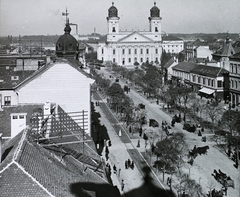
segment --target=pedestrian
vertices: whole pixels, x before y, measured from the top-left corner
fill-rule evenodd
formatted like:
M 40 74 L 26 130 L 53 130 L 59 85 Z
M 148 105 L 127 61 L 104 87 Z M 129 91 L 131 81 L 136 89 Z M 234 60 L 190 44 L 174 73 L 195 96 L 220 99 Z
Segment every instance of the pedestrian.
M 128 169 L 128 161 L 126 159 L 125 164 L 125 169 Z
M 124 187 L 125 183 L 124 185 L 124 180 L 122 180 L 121 185 L 121 191 L 123 191 Z
M 138 140 L 137 148 L 138 147 L 140 147 L 140 140 Z
M 131 167 L 131 162 L 129 158 L 128 161 L 128 167 Z
M 116 174 L 117 170 L 115 165 L 114 163 L 113 169 L 115 174 Z
M 119 137 L 123 136 L 122 135 L 122 133 L 120 129 L 119 131 Z
M 131 167 L 132 171 L 134 168 L 134 162 L 132 160 Z

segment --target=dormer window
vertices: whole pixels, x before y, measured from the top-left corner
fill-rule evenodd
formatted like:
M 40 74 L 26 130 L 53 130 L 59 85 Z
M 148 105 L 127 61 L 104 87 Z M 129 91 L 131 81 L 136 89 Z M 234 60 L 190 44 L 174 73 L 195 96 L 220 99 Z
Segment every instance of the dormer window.
M 57 50 L 61 50 L 62 48 L 62 47 L 61 43 L 58 43 L 57 46 Z
M 73 44 L 69 44 L 69 50 L 73 50 Z
M 19 76 L 11 76 L 11 80 L 19 80 Z
M 116 32 L 116 30 L 114 26 L 112 29 L 112 32 Z
M 155 32 L 158 32 L 158 27 L 155 27 Z

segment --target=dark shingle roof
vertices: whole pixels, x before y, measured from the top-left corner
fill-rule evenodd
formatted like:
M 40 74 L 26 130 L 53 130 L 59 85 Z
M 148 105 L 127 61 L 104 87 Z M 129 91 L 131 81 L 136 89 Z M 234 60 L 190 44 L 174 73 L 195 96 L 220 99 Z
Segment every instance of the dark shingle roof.
M 192 62 L 180 62 L 180 63 L 173 67 L 172 68 L 173 70 L 177 70 L 190 73 L 191 70 L 197 66 L 197 64 Z
M 222 76 L 222 74 L 228 71 L 224 69 L 219 67 L 209 66 L 201 65 L 197 65 L 196 67 L 191 70 L 191 74 L 192 73 L 196 74 L 210 77 L 215 78 L 219 76 Z
M 169 68 L 174 62 L 175 61 L 171 58 L 165 65 L 164 63 L 164 68 Z
M 6 69 L 6 67 L 0 67 L 0 81 L 1 79 L 0 85 L 0 89 L 14 89 L 12 88 L 19 84 L 34 73 L 36 71 L 25 70 L 27 71 L 14 71 L 14 67 L 9 67 L 9 69 Z M 12 77 L 13 76 L 19 77 L 18 78 L 13 80 Z

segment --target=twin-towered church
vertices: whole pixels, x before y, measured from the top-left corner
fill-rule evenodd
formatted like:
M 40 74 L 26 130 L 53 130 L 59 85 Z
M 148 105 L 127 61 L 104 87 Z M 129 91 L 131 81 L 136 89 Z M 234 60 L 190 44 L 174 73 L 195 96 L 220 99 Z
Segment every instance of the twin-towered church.
M 107 25 L 108 23 L 108 34 L 101 40 L 99 42 L 97 50 L 97 58 L 103 62 L 108 61 L 124 66 L 133 65 L 137 62 L 137 63 L 141 64 L 147 61 L 155 63 L 160 63 L 160 60 L 162 52 L 161 22 L 160 11 L 155 2 L 153 7 L 150 10 L 149 25 L 150 29 L 147 31 L 120 31 L 120 17 L 118 17 L 118 9 L 114 6 L 114 2 L 108 10 Z

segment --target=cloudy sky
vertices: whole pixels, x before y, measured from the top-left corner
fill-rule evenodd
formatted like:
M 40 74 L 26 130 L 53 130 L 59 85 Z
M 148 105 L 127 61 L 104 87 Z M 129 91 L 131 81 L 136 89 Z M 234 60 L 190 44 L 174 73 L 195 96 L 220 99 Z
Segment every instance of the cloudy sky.
M 97 33 L 103 34 L 107 34 L 107 23 L 106 18 L 108 14 L 108 9 L 112 4 L 112 0 L 0 0 L 0 35 L 3 36 L 11 35 L 15 36 L 20 35 L 62 35 L 66 18 L 61 14 L 68 8 L 70 23 L 78 24 L 78 30 L 79 34 L 88 34 L 93 33 L 95 27 Z M 162 19 L 162 30 L 168 33 L 221 33 L 225 32 L 236 33 L 240 33 L 240 0 L 156 0 L 156 4 L 159 8 Z M 149 29 L 148 17 L 150 16 L 150 10 L 154 4 L 154 0 L 114 0 L 114 4 L 117 8 L 120 19 L 120 30 L 145 30 Z M 75 27 L 72 27 L 72 33 L 75 33 Z

